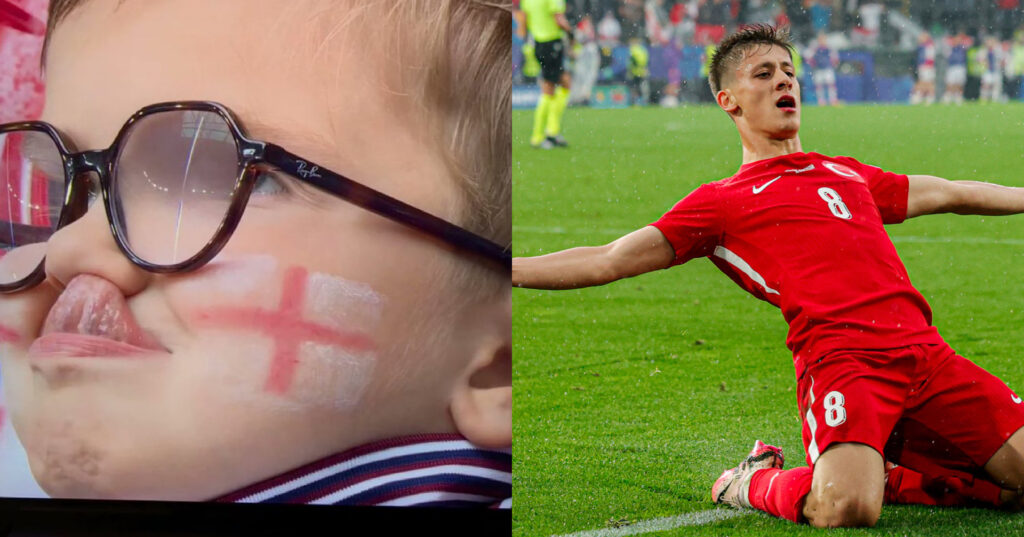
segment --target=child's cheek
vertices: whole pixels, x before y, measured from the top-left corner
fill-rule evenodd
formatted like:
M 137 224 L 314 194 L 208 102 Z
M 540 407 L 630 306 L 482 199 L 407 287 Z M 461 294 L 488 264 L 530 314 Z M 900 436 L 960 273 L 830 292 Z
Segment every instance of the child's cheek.
M 7 325 L 0 324 L 0 343 L 14 343 L 20 341 L 20 336 L 14 328 L 6 326 Z
M 350 408 L 358 402 L 371 379 L 376 359 L 376 343 L 373 336 L 380 319 L 381 297 L 368 285 L 309 270 L 302 266 L 282 264 L 267 256 L 252 256 L 211 263 L 209 270 L 198 273 L 182 286 L 191 296 L 185 309 L 186 323 L 197 339 L 189 353 L 199 363 L 205 363 L 212 379 L 226 393 L 236 397 L 264 399 L 283 406 L 327 406 L 339 409 Z

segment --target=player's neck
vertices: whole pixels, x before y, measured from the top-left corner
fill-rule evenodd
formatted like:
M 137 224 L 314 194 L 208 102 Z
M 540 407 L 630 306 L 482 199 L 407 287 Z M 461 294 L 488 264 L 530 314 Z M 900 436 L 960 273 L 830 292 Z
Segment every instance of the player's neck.
M 802 147 L 798 135 L 791 138 L 781 140 L 766 138 L 756 138 L 742 136 L 743 155 L 742 164 L 746 164 L 793 153 L 802 152 Z

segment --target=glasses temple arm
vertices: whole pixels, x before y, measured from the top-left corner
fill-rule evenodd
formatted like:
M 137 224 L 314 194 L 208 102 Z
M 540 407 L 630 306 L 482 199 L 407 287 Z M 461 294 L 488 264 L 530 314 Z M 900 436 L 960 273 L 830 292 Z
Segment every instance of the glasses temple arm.
M 453 246 L 481 255 L 499 263 L 510 270 L 511 264 L 511 251 L 483 237 L 334 172 L 303 159 L 274 144 L 267 143 L 263 156 L 264 161 L 304 182 L 336 195 L 356 205 L 407 226 L 419 230 L 444 241 Z

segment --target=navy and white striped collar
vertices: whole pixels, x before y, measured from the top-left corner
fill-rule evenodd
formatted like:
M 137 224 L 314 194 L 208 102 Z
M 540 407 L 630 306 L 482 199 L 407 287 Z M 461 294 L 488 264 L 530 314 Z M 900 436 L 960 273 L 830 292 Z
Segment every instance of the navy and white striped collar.
M 484 507 L 507 508 L 511 507 L 511 450 L 492 450 L 478 447 L 456 434 L 425 434 L 391 439 L 363 445 L 323 459 L 218 498 L 217 502 L 347 505 Z

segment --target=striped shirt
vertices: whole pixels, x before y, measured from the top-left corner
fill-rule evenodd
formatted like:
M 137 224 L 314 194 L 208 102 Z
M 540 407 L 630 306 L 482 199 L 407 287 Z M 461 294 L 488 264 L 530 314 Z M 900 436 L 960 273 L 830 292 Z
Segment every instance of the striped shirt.
M 390 439 L 359 446 L 252 485 L 216 499 L 219 502 L 348 505 L 511 508 L 511 449 L 494 450 L 477 447 L 457 434 L 426 434 Z

